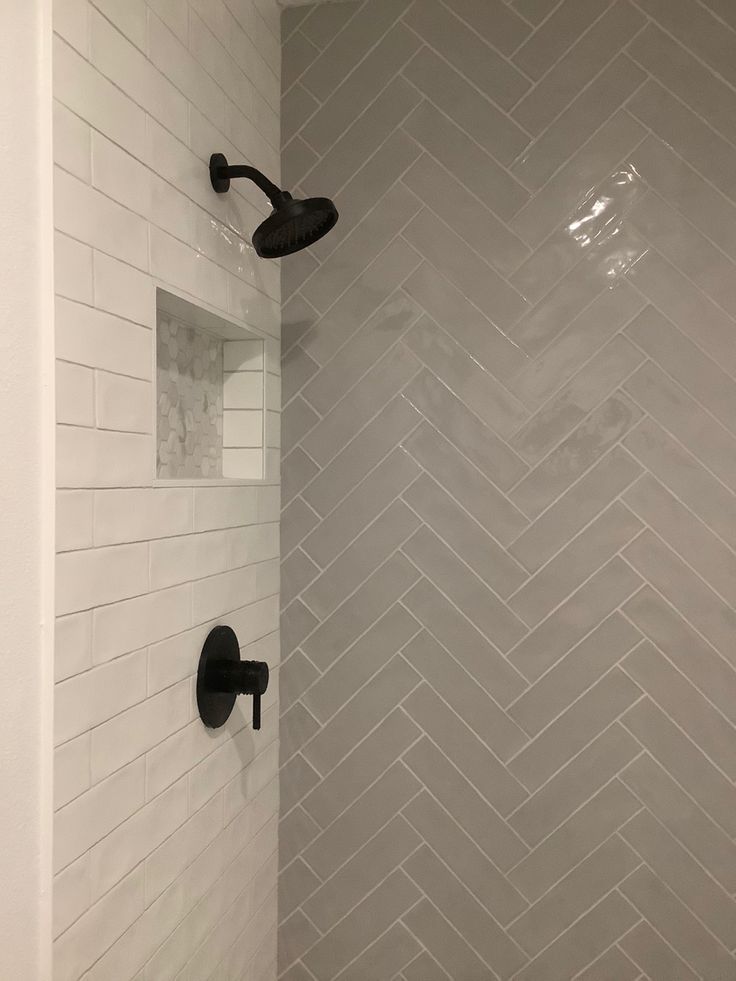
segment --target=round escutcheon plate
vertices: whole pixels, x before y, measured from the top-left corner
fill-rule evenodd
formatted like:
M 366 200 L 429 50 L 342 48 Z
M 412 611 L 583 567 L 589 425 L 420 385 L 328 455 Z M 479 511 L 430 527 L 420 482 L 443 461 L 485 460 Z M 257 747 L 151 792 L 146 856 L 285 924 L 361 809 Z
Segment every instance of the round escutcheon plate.
M 222 625 L 214 627 L 207 637 L 201 653 L 198 668 L 196 694 L 199 713 L 204 725 L 210 728 L 218 728 L 225 724 L 233 709 L 237 697 L 236 693 L 212 690 L 210 677 L 208 686 L 208 662 L 227 660 L 240 662 L 239 642 L 235 633 L 229 626 Z

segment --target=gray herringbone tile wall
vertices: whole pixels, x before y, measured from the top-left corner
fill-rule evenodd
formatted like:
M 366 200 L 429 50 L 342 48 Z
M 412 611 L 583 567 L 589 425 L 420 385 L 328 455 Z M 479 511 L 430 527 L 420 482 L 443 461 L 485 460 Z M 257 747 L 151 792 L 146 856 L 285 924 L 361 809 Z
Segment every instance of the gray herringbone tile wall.
M 736 24 L 734 0 L 369 0 L 289 9 L 283 18 L 283 180 L 304 193 L 334 195 L 342 219 L 330 237 L 284 263 L 283 600 L 280 972 L 285 981 L 636 981 L 734 981 L 736 974 Z

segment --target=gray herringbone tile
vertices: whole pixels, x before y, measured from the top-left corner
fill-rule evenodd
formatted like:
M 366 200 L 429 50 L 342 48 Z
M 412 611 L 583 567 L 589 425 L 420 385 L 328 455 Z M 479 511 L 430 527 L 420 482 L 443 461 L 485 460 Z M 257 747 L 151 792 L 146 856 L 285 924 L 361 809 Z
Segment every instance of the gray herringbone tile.
M 280 977 L 288 981 L 731 981 L 736 973 L 736 315 L 736 16 L 726 0 L 354 0 L 287 10 L 284 15 L 283 171 L 299 191 L 334 196 L 342 218 L 333 233 L 284 264 L 284 446 Z

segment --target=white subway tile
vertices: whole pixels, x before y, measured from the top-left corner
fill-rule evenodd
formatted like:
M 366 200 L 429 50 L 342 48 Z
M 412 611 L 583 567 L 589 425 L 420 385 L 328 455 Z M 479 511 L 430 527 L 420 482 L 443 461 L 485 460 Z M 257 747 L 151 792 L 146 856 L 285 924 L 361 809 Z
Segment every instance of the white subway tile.
M 268 129 L 271 141 L 241 109 L 240 105 L 229 99 L 226 106 L 226 117 L 224 127 L 224 133 L 233 145 L 260 170 L 269 175 L 275 183 L 279 183 L 280 167 L 280 156 L 276 145 L 279 141 L 273 141 L 272 121 L 261 120 L 261 126 Z M 275 290 L 267 289 L 270 295 L 278 298 L 279 286 L 273 273 L 278 273 L 278 264 L 271 264 L 265 275 L 265 280 L 272 282 Z
M 85 976 L 84 981 L 110 981 L 114 978 L 139 979 L 140 975 L 136 973 L 146 962 L 174 929 L 188 907 L 185 882 L 177 882 L 153 904 L 147 910 L 99 960 Z
M 200 531 L 251 524 L 257 522 L 258 487 L 213 487 L 209 488 L 194 488 L 194 522 L 195 530 Z
M 57 295 L 89 304 L 93 303 L 93 293 L 92 249 L 56 230 L 54 237 L 54 266 L 55 288 Z
M 94 539 L 97 545 L 113 544 L 129 541 L 141 541 L 175 535 L 182 535 L 193 530 L 193 493 L 191 488 L 128 488 L 130 489 L 100 490 L 95 492 Z
M 152 588 L 157 589 L 208 576 L 228 570 L 234 566 L 232 539 L 235 531 L 226 530 L 151 541 L 151 558 L 150 563 Z
M 92 132 L 92 185 L 106 195 L 134 212 L 145 217 L 149 216 L 151 205 L 151 172 L 141 162 L 98 132 Z
M 160 19 L 152 15 L 149 20 L 149 58 L 161 71 L 165 71 L 168 77 L 187 98 L 212 120 L 221 130 L 224 126 L 225 96 L 223 92 L 187 49 Z
M 279 149 L 281 131 L 279 114 L 250 82 L 246 76 L 241 76 L 241 82 L 233 92 L 228 92 L 231 102 L 255 128 L 261 140 L 271 148 L 275 150 Z M 276 158 L 276 167 L 269 172 L 276 183 L 280 180 L 280 160 L 277 153 Z
M 127 652 L 136 650 L 191 627 L 191 587 L 187 585 L 152 593 L 94 610 L 93 619 L 94 656 L 96 661 L 106 661 Z
M 279 767 L 279 747 L 278 740 L 274 737 L 273 741 L 261 749 L 257 756 L 245 769 L 226 785 L 224 790 L 225 812 L 225 821 L 228 825 L 250 802 L 260 794 L 272 780 Z
M 180 0 L 147 0 L 150 8 L 176 35 L 185 45 L 188 41 L 188 8 L 183 5 Z
M 225 340 L 223 346 L 223 352 L 224 370 L 231 371 L 259 370 L 263 368 L 264 358 L 264 345 L 262 340 L 254 340 L 237 341 Z
M 57 937 L 67 929 L 89 907 L 91 894 L 89 870 L 89 854 L 86 853 L 53 877 L 53 937 Z
M 56 495 L 56 552 L 92 547 L 93 542 L 93 493 L 89 491 L 58 491 Z
M 199 209 L 195 209 L 191 243 L 197 252 L 210 258 L 225 270 L 251 282 L 258 283 L 264 276 L 262 269 L 258 264 L 263 262 L 256 255 L 249 238 L 243 238 L 233 231 L 229 223 L 221 222 Z M 263 219 L 255 212 L 248 220 L 249 227 L 255 227 Z
M 213 77 L 221 89 L 232 98 L 240 95 L 240 80 L 244 76 L 226 48 L 217 38 L 201 18 L 192 10 L 190 21 L 189 41 L 188 46 L 192 55 L 201 66 Z
M 226 824 L 238 815 L 248 801 L 252 801 L 278 772 L 278 712 L 274 705 L 263 705 L 262 729 L 254 730 L 248 725 L 229 741 L 192 770 L 189 775 L 189 796 L 192 808 L 197 806 L 197 802 L 206 800 L 223 786 L 226 794 L 225 817 Z M 240 840 L 241 849 L 247 844 L 247 840 Z M 242 789 L 235 789 L 239 780 Z M 252 828 L 252 833 L 256 834 L 258 829 Z
M 151 383 L 122 375 L 99 371 L 96 376 L 96 423 L 99 428 L 126 432 L 151 433 L 153 424 L 153 387 Z
M 258 794 L 248 800 L 243 808 L 239 812 L 232 808 L 234 815 L 228 827 L 232 843 L 232 851 L 236 851 L 237 843 L 250 842 L 271 819 L 278 817 L 279 799 L 279 790 L 278 769 L 271 774 L 270 781 Z
M 166 639 L 149 647 L 149 694 L 152 694 L 180 681 L 194 676 L 199 656 L 205 640 L 214 623 L 208 622 L 197 626 L 185 632 Z
M 153 442 L 150 436 L 89 429 L 67 426 L 57 426 L 57 486 L 62 487 L 114 487 L 144 485 L 150 482 L 153 465 Z
M 263 372 L 239 372 L 229 373 L 225 372 L 224 377 L 224 404 L 227 409 L 261 409 L 263 405 Z
M 125 931 L 143 911 L 145 907 L 144 880 L 143 868 L 139 868 L 129 875 L 78 919 L 54 944 L 54 981 L 76 981 Z
M 267 373 L 281 376 L 281 346 L 280 341 L 270 337 L 266 337 L 264 341 L 265 351 L 265 365 Z
M 278 522 L 280 519 L 280 511 L 281 507 L 280 498 L 280 487 L 277 485 L 269 485 L 258 488 L 258 518 L 259 522 Z
M 132 815 L 98 843 L 91 851 L 91 867 L 92 901 L 102 895 L 147 856 L 182 824 L 187 819 L 187 781 L 183 779 Z
M 94 426 L 94 373 L 91 369 L 67 362 L 56 361 L 56 418 L 59 423 L 82 426 Z
M 147 906 L 157 899 L 175 880 L 207 847 L 223 829 L 223 795 L 218 794 L 188 820 L 166 841 L 159 846 L 145 862 L 146 900 Z
M 127 38 L 145 53 L 147 43 L 147 12 L 144 0 L 127 0 L 123 3 L 118 0 L 93 0 L 94 4 L 117 28 Z
M 267 474 L 278 479 L 279 364 L 280 268 L 254 259 L 249 235 L 270 208 L 258 189 L 244 182 L 225 197 L 211 192 L 206 163 L 213 148 L 256 164 L 278 181 L 278 63 L 278 15 L 266 0 L 193 0 L 191 7 L 176 0 L 55 0 L 56 26 L 69 40 L 55 40 L 57 198 L 56 267 L 59 398 L 57 532 L 60 610 L 56 632 L 57 718 L 57 862 L 55 924 L 57 981 L 192 981 L 216 971 L 260 981 L 271 964 L 273 901 L 257 909 L 277 875 L 270 855 L 275 849 L 278 602 L 270 593 L 277 585 L 279 487 L 155 487 L 152 378 L 156 279 L 267 334 L 265 361 L 270 377 L 256 405 L 226 425 L 229 449 L 256 449 L 260 462 L 261 410 L 267 401 Z M 264 702 L 264 732 L 250 733 L 250 701 L 241 698 L 224 732 L 208 732 L 193 713 L 196 664 L 206 635 L 222 617 L 237 631 L 245 657 L 267 660 L 275 672 Z M 264 342 L 247 340 L 228 351 L 226 369 L 263 371 Z M 231 909 L 226 929 L 211 933 L 224 909 Z M 223 831 L 225 792 L 231 824 Z
M 54 665 L 56 682 L 61 681 L 87 670 L 92 666 L 92 616 L 89 611 L 61 618 L 57 617 L 55 622 Z
M 246 38 L 249 38 L 274 73 L 280 72 L 281 58 L 280 30 L 273 32 L 269 29 L 262 13 L 265 4 L 260 5 L 251 0 L 237 0 L 232 7 L 235 16 Z M 278 19 L 271 10 L 271 22 L 278 26 Z
M 259 480 L 263 478 L 263 454 L 261 449 L 241 449 L 223 448 L 223 475 L 229 478 Z
M 146 695 L 146 651 L 139 651 L 131 655 L 97 667 L 58 683 L 55 688 L 55 743 L 60 744 L 97 726 L 144 699 Z
M 277 595 L 260 600 L 234 612 L 229 616 L 228 621 L 237 634 L 241 645 L 249 644 L 277 630 L 279 626 L 279 604 Z
M 91 735 L 91 779 L 95 783 L 152 748 L 174 732 L 186 725 L 189 720 L 189 686 L 184 682 L 145 700 L 116 716 L 108 722 L 93 729 Z
M 266 390 L 265 405 L 268 410 L 281 413 L 281 380 L 280 376 L 269 373 L 265 376 Z
M 56 0 L 53 4 L 53 30 L 86 57 L 89 46 L 89 5 L 87 0 Z
M 269 981 L 277 971 L 278 947 L 278 899 L 276 890 L 272 890 L 263 904 L 258 907 L 233 946 L 226 962 L 232 977 L 237 977 L 239 972 L 255 981 Z M 268 883 L 267 872 L 258 874 L 264 876 L 264 881 Z
M 208 179 L 208 160 L 211 153 L 211 143 L 206 156 L 200 157 L 194 154 L 191 149 L 151 117 L 147 121 L 147 135 L 146 162 L 151 169 L 201 207 L 216 215 L 225 215 L 233 211 L 233 203 L 229 195 L 225 195 L 230 200 L 226 202 L 214 192 Z
M 178 925 L 176 930 L 168 937 L 146 966 L 145 981 L 150 981 L 175 972 L 178 980 L 182 967 L 186 973 L 185 977 L 189 979 L 192 970 L 187 963 L 199 946 L 214 929 L 219 934 L 224 923 L 229 921 L 232 914 L 228 912 L 227 920 L 217 916 L 216 909 L 226 909 L 227 905 L 218 891 L 219 881 L 227 862 L 224 835 L 220 835 L 195 861 L 181 877 L 188 891 L 186 914 Z M 208 971 L 203 974 L 197 973 L 191 977 L 205 977 L 213 972 Z M 214 962 L 210 961 L 210 969 Z M 218 972 L 216 967 L 214 977 Z
M 251 761 L 255 754 L 256 741 L 253 731 L 249 728 L 243 728 L 234 736 L 219 747 L 188 773 L 190 804 L 191 808 L 194 812 L 201 807 L 222 788 Z M 264 730 L 266 719 L 264 714 Z
M 190 580 L 199 579 L 277 556 L 279 544 L 278 524 L 247 526 L 155 541 L 151 541 L 151 576 L 152 588 L 161 588 Z
M 86 732 L 76 738 L 71 740 L 56 748 L 54 754 L 54 808 L 58 809 L 71 801 L 89 788 L 91 784 L 90 769 L 90 734 Z
M 226 729 L 215 731 L 206 729 L 199 718 L 164 741 L 146 755 L 146 786 L 148 799 L 154 798 L 178 780 L 220 746 L 229 741 L 234 730 L 233 723 L 229 721 Z
M 235 231 L 244 239 L 249 239 L 253 229 L 253 219 L 258 225 L 270 212 L 270 207 L 262 192 L 251 181 L 237 181 L 232 184 L 229 195 L 215 195 L 209 194 L 203 198 L 191 195 L 208 212 L 214 215 Z M 199 162 L 200 167 L 208 161 L 211 154 L 211 147 L 216 144 L 229 160 L 242 159 L 243 155 L 223 134 L 215 125 L 194 106 L 190 104 L 190 132 L 188 145 L 192 153 Z M 245 159 L 252 162 L 250 156 L 246 154 Z
M 280 337 L 281 323 L 280 304 L 278 298 L 274 299 L 247 283 L 232 274 L 228 274 L 227 280 L 228 286 L 228 311 L 248 325 L 271 335 L 276 338 Z
M 235 104 L 238 108 L 255 127 L 259 140 L 265 138 L 273 147 L 278 148 L 280 139 L 279 116 L 260 94 L 223 44 L 197 15 L 193 13 L 190 25 L 190 48 L 195 57 L 216 80 L 231 103 Z
M 281 7 L 277 0 L 255 0 L 255 6 L 261 15 L 267 28 L 270 30 L 273 37 L 278 43 L 280 49 L 281 33 Z
M 162 281 L 189 293 L 220 309 L 225 309 L 227 301 L 227 283 L 225 271 L 205 256 L 159 229 L 151 227 L 150 235 L 151 243 L 151 273 Z
M 106 19 L 93 10 L 91 20 L 91 61 L 99 71 L 121 88 L 139 105 L 181 139 L 186 139 L 187 127 L 187 108 L 186 99 L 170 80 L 155 67 L 148 58 L 115 29 Z M 116 141 L 139 156 L 141 156 L 123 141 Z
M 265 480 L 271 483 L 278 482 L 280 478 L 281 458 L 281 454 L 279 450 L 272 448 L 266 447 L 265 454 L 264 481 Z
M 195 624 L 207 621 L 226 614 L 256 599 L 256 569 L 252 566 L 245 567 L 197 581 L 192 586 L 193 592 L 192 613 Z
M 145 113 L 119 88 L 109 81 L 76 52 L 61 40 L 55 38 L 53 50 L 53 89 L 55 97 L 81 118 L 138 157 L 142 157 L 145 149 Z
M 256 43 L 247 36 L 242 29 L 231 33 L 229 40 L 230 49 L 238 62 L 259 91 L 274 109 L 279 110 L 280 80 L 275 67 L 271 67 L 262 56 Z
M 150 276 L 129 265 L 101 252 L 94 252 L 94 296 L 95 304 L 98 308 L 150 328 L 155 326 L 156 312 L 155 287 Z
M 278 671 L 280 659 L 280 640 L 278 630 L 252 642 L 242 648 L 241 656 L 245 659 L 266 661 L 272 671 Z M 276 704 L 278 693 L 278 686 L 270 686 L 266 698 L 274 697 L 272 704 Z
M 261 447 L 263 443 L 263 412 L 256 410 L 226 410 L 223 414 L 223 445 L 232 448 L 246 448 Z
M 149 648 L 149 695 L 168 687 L 184 679 L 194 677 L 200 653 L 209 632 L 218 623 L 217 619 L 199 624 L 190 630 L 157 643 Z M 264 611 L 253 612 L 253 606 L 244 607 L 242 611 L 235 611 L 227 617 L 227 621 L 236 631 L 241 641 L 243 659 L 264 660 L 274 667 L 279 663 L 279 638 L 277 632 L 268 634 L 269 629 L 274 630 L 271 622 L 273 603 L 265 616 Z M 262 638 L 251 643 L 253 633 Z M 254 631 L 253 625 L 257 620 L 260 628 Z
M 279 553 L 279 526 L 277 522 L 268 524 L 264 523 L 233 529 L 231 533 L 232 538 L 233 566 L 240 566 L 258 562 L 277 557 Z
M 179 190 L 157 175 L 152 173 L 151 188 L 151 200 L 149 216 L 151 222 L 176 238 L 188 242 L 192 239 L 193 221 L 193 212 L 196 206 Z
M 218 911 L 227 909 L 227 904 L 219 894 L 218 885 L 227 861 L 224 835 L 220 835 L 192 864 L 162 897 L 166 897 L 169 892 L 180 891 L 186 899 L 180 909 L 180 919 L 175 930 L 165 940 L 146 965 L 145 981 L 152 981 L 178 973 L 210 931 L 214 930 L 222 919 Z
M 261 563 L 256 567 L 256 594 L 258 599 L 270 597 L 279 592 L 280 586 L 280 568 L 278 558 L 269 561 Z
M 97 309 L 62 298 L 56 297 L 56 323 L 57 357 L 68 361 L 113 371 L 139 378 L 150 380 L 152 373 L 152 331 Z
M 71 613 L 140 595 L 149 589 L 148 544 L 138 543 L 60 553 L 56 560 L 56 600 L 57 616 Z
M 212 974 L 212 964 L 218 965 L 214 975 L 232 981 L 238 977 L 252 977 L 236 970 L 231 972 L 223 962 L 223 957 L 245 929 L 254 912 L 263 906 L 265 895 L 270 898 L 277 865 L 270 859 L 269 842 L 264 834 L 259 837 L 229 865 L 229 857 L 217 840 L 209 850 L 213 853 L 212 863 L 219 861 L 220 878 L 213 880 L 204 902 L 198 904 L 183 922 L 180 929 L 162 949 L 152 964 L 154 970 L 161 970 L 168 960 L 176 957 L 178 963 L 191 957 L 188 976 L 193 979 L 209 978 Z M 219 908 L 229 909 L 229 915 L 225 921 L 216 914 Z M 246 936 L 252 950 L 257 946 L 252 936 Z M 148 981 L 156 977 L 155 972 L 148 975 Z M 256 924 L 260 935 L 260 924 L 256 917 Z
M 54 870 L 59 871 L 78 858 L 111 831 L 141 808 L 144 798 L 144 767 L 141 759 L 117 772 L 107 779 L 56 812 L 54 823 Z
M 248 920 L 259 906 L 264 902 L 264 898 L 274 886 L 273 875 L 273 864 L 277 858 L 278 836 L 278 821 L 276 815 L 268 820 L 246 845 L 231 834 L 228 858 L 230 863 L 223 877 L 223 891 L 234 898 L 250 891 L 249 904 L 250 908 L 244 919 Z M 231 937 L 231 941 L 237 938 L 238 924 L 234 924 L 236 935 Z M 248 883 L 248 888 L 244 890 L 243 883 Z M 240 923 L 241 929 L 246 923 Z M 251 949 L 256 949 L 254 942 Z
M 55 171 L 54 188 L 54 205 L 55 227 L 71 236 L 142 269 L 148 269 L 148 252 L 147 229 L 144 219 L 118 204 L 100 192 L 57 167 Z
M 54 99 L 53 116 L 53 149 L 54 163 L 86 183 L 91 181 L 91 131 L 88 124 L 59 101 Z
M 266 447 L 279 449 L 281 445 L 281 412 L 269 411 L 266 414 L 265 437 L 265 443 Z

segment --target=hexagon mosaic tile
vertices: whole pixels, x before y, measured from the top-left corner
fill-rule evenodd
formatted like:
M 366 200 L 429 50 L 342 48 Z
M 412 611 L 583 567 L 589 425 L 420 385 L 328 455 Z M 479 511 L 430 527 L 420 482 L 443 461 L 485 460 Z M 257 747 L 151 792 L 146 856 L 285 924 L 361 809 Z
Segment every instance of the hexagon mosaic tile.
M 170 317 L 159 315 L 157 338 L 157 477 L 170 479 L 222 477 L 223 409 L 223 340 L 188 326 Z

